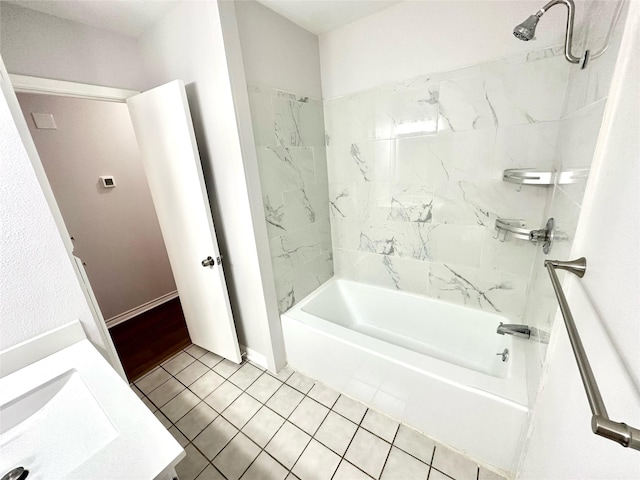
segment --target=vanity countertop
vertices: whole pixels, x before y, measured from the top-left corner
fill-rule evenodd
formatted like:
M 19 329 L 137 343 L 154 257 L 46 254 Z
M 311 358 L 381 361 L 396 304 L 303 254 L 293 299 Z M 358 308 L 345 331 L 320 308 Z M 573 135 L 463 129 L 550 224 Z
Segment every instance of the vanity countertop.
M 166 478 L 185 454 L 182 448 L 92 345 L 88 340 L 82 340 L 0 379 L 0 476 L 20 465 L 30 471 L 29 480 L 46 478 L 85 479 L 132 479 L 136 480 Z

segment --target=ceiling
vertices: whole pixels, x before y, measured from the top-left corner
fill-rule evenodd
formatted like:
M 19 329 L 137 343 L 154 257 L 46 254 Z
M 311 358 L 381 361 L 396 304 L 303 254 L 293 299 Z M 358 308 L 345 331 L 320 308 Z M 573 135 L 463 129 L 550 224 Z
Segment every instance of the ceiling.
M 401 0 L 256 0 L 260 3 L 316 35 L 322 34 L 335 29 L 401 2 Z
M 53 1 L 31 0 L 10 0 L 9 3 L 61 18 L 71 20 L 82 24 L 132 37 L 138 37 L 148 28 L 156 22 L 179 2 L 175 0 L 155 0 L 151 1 L 119 0 L 97 0 L 83 1 L 57 0 Z
M 110 31 L 132 37 L 138 37 L 178 3 L 177 0 L 50 0 L 6 0 L 9 3 L 93 27 Z M 398 3 L 401 0 L 257 0 L 262 4 L 316 35 L 330 31 Z

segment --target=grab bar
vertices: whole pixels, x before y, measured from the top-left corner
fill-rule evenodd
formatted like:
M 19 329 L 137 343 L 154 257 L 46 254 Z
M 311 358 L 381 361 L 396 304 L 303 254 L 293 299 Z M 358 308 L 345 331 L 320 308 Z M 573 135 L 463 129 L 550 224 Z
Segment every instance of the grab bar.
M 640 430 L 629 426 L 623 423 L 610 420 L 601 395 L 578 332 L 570 309 L 555 270 L 560 269 L 566 270 L 582 278 L 586 271 L 586 259 L 584 257 L 571 261 L 546 260 L 544 264 L 549 274 L 562 314 L 570 341 L 589 403 L 592 414 L 591 425 L 593 433 L 615 441 L 625 447 L 630 447 L 640 451 Z

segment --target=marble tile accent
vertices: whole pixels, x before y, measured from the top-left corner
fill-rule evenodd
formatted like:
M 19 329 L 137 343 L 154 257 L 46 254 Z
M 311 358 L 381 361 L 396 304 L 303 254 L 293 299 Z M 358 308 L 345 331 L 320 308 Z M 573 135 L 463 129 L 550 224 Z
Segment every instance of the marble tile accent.
M 274 89 L 249 85 L 249 96 L 262 190 L 265 219 L 270 240 L 270 246 L 279 310 L 284 312 L 333 275 L 331 232 L 329 217 L 328 179 L 322 101 Z
M 496 218 L 521 218 L 533 229 L 543 226 L 546 195 L 545 188 L 522 188 L 502 181 L 502 171 L 507 168 L 554 168 L 558 133 L 570 69 L 559 48 L 544 49 L 436 75 L 427 75 L 324 101 L 331 229 L 334 270 L 341 277 L 433 297 L 493 312 L 498 311 L 521 318 L 533 260 L 530 249 L 522 256 L 521 240 L 509 239 L 510 245 L 498 245 L 493 237 Z M 293 285 L 292 277 L 283 280 L 283 286 Z M 448 271 L 445 264 L 467 280 Z

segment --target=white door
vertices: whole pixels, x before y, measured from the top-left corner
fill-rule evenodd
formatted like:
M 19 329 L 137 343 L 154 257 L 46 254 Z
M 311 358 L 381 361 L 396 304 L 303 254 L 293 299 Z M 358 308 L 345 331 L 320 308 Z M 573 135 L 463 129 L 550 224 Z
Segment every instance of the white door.
M 204 180 L 183 81 L 177 80 L 129 98 L 127 102 L 153 200 L 191 339 L 193 343 L 237 363 L 241 362 L 241 357 L 222 266 L 216 262 L 220 256 Z M 209 267 L 202 264 L 209 257 L 214 261 Z

